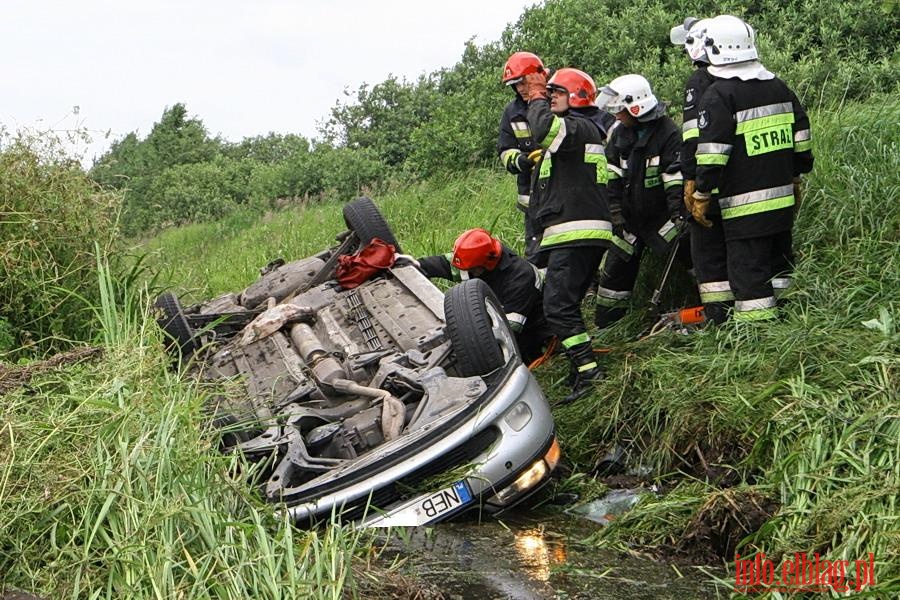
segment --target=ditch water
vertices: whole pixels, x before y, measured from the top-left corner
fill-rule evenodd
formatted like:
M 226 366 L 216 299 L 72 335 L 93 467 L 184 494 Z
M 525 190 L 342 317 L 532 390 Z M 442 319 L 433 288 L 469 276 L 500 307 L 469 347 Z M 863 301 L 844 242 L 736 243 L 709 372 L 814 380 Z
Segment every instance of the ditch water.
M 449 600 L 466 599 L 639 599 L 651 598 L 680 600 L 719 598 L 708 574 L 696 567 L 674 566 L 644 558 L 633 557 L 609 550 L 599 549 L 583 541 L 603 525 L 563 513 L 523 512 L 507 519 L 451 523 L 407 531 L 391 539 L 381 557 L 382 561 L 404 560 L 401 570 L 406 576 L 420 580 Z

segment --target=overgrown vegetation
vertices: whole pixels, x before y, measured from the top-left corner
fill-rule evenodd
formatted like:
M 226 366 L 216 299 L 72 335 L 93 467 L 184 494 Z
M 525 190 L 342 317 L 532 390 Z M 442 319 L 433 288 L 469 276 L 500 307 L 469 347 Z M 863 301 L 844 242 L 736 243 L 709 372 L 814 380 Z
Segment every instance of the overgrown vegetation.
M 316 531 L 298 531 L 253 493 L 247 482 L 250 467 L 234 455 L 225 456 L 214 450 L 215 438 L 201 426 L 206 391 L 170 372 L 145 296 L 120 288 L 100 262 L 102 300 L 94 306 L 106 349 L 102 359 L 34 378 L 28 386 L 4 393 L 0 417 L 0 590 L 25 589 L 48 598 L 341 598 L 347 585 L 350 567 L 361 533 L 335 526 Z
M 95 323 L 85 304 L 97 299 L 95 242 L 106 253 L 113 254 L 118 242 L 117 220 L 121 198 L 119 194 L 100 188 L 86 176 L 78 163 L 65 155 L 59 140 L 53 137 L 22 133 L 17 137 L 0 140 L 0 300 L 0 356 L 34 354 L 68 348 L 73 341 L 89 340 L 94 335 Z

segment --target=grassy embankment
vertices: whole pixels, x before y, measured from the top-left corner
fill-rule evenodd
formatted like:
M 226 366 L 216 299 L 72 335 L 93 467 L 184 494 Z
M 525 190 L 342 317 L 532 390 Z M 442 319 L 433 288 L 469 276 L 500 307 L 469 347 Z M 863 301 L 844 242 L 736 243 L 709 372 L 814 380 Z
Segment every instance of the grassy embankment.
M 627 447 L 632 458 L 651 468 L 670 493 L 645 500 L 639 508 L 600 535 L 598 542 L 672 547 L 730 558 L 739 542 L 744 555 L 761 549 L 772 555 L 803 550 L 851 560 L 875 553 L 879 585 L 897 585 L 900 541 L 897 497 L 900 487 L 900 397 L 896 375 L 898 361 L 897 294 L 900 289 L 900 157 L 900 104 L 882 97 L 863 104 L 813 111 L 816 163 L 795 231 L 798 269 L 783 322 L 765 325 L 730 325 L 687 337 L 667 334 L 639 342 L 631 341 L 643 325 L 639 311 L 597 341 L 613 348 L 607 359 L 610 375 L 593 396 L 556 412 L 562 441 L 577 473 L 589 470 L 597 454 L 614 441 Z M 194 226 L 166 232 L 150 245 L 159 252 L 159 262 L 173 267 L 168 279 L 203 296 L 237 288 L 252 280 L 256 268 L 275 256 L 295 257 L 320 248 L 341 225 L 338 206 L 314 206 L 302 211 L 270 215 L 257 223 L 233 221 L 214 226 Z M 426 183 L 377 198 L 407 252 L 418 255 L 446 251 L 459 230 L 490 223 L 505 240 L 518 241 L 519 216 L 510 206 L 512 179 L 497 173 L 477 172 L 455 181 Z M 564 360 L 558 359 L 537 374 L 552 400 L 563 392 Z M 657 273 L 643 275 L 637 305 L 646 300 Z M 742 538 L 761 526 L 755 537 Z
M 206 392 L 170 371 L 153 321 L 135 307 L 149 304 L 146 296 L 115 290 L 107 274 L 101 286 L 102 303 L 96 308 L 104 354 L 101 359 L 38 377 L 3 396 L 0 435 L 0 590 L 27 590 L 48 598 L 340 598 L 345 590 L 359 533 L 339 526 L 308 532 L 294 530 L 247 488 L 244 466 L 238 457 L 224 457 L 213 449 L 214 440 L 203 426 L 202 408 Z M 114 303 L 116 295 L 129 307 Z
M 900 404 L 896 379 L 898 337 L 896 330 L 900 217 L 897 146 L 900 142 L 900 104 L 878 102 L 814 113 L 816 165 L 797 229 L 799 269 L 785 321 L 765 326 L 729 326 L 688 337 L 666 335 L 631 343 L 641 325 L 636 315 L 607 334 L 599 343 L 610 346 L 609 376 L 594 395 L 556 413 L 560 436 L 575 473 L 588 472 L 597 452 L 613 441 L 622 443 L 657 475 L 669 493 L 646 501 L 603 533 L 597 543 L 685 546 L 698 541 L 727 556 L 740 534 L 744 506 L 779 507 L 740 552 L 818 551 L 829 557 L 854 559 L 873 551 L 880 590 L 897 585 L 900 471 Z M 337 596 L 347 580 L 349 555 L 359 540 L 345 527 L 304 534 L 281 526 L 238 477 L 234 459 L 217 456 L 201 424 L 204 391 L 169 374 L 153 324 L 145 319 L 124 319 L 110 303 L 97 309 L 103 322 L 105 357 L 100 361 L 41 378 L 4 396 L 0 478 L 0 582 L 54 597 L 175 597 L 204 598 Z M 318 250 L 342 228 L 339 205 L 315 205 L 307 209 L 170 230 L 148 244 L 154 264 L 166 265 L 162 279 L 198 298 L 241 287 L 254 279 L 258 268 L 277 256 L 293 259 Z M 488 224 L 507 241 L 519 239 L 520 216 L 511 208 L 512 178 L 493 172 L 477 172 L 459 180 L 423 183 L 376 199 L 409 254 L 445 252 L 460 229 Z M 565 364 L 559 358 L 537 373 L 552 399 L 559 397 Z M 713 539 L 716 526 L 724 526 L 727 539 Z M 148 299 L 132 295 L 128 301 L 142 305 Z

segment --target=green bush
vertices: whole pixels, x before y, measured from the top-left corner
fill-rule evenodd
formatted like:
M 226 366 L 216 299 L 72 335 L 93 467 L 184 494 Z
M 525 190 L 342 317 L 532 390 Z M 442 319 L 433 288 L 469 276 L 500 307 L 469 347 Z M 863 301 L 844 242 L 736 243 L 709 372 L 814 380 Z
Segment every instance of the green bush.
M 111 253 L 116 244 L 118 216 L 121 204 L 120 194 L 102 190 L 85 175 L 79 164 L 65 158 L 58 141 L 52 138 L 21 136 L 6 141 L 0 155 L 0 322 L 4 324 L 0 350 L 24 347 L 34 352 L 52 351 L 67 346 L 71 340 L 86 340 L 92 336 L 92 314 L 85 307 L 84 300 L 95 298 L 97 293 L 95 242 Z

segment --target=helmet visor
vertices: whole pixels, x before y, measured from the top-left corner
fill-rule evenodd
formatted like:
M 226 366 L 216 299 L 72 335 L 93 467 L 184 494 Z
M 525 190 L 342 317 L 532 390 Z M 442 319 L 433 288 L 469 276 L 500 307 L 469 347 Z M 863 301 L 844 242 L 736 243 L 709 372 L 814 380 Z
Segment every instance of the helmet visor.
M 688 33 L 692 26 L 698 22 L 698 19 L 694 17 L 687 17 L 682 24 L 672 27 L 670 31 L 670 42 L 674 45 L 684 45 L 687 39 Z
M 619 97 L 619 94 L 608 85 L 602 88 L 598 94 L 596 104 L 599 108 L 607 111 L 613 114 L 617 113 L 624 109 L 625 107 Z

